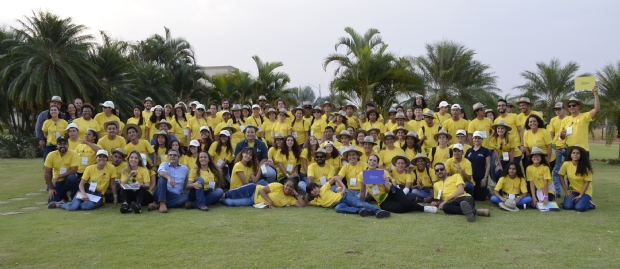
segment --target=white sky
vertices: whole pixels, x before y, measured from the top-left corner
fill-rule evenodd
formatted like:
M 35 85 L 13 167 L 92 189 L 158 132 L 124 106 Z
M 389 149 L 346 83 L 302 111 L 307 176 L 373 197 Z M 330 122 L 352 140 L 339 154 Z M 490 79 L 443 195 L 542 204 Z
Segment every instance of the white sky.
M 144 39 L 155 33 L 164 35 L 164 25 L 171 30 L 173 37 L 184 37 L 194 46 L 198 64 L 203 66 L 230 65 L 253 74 L 257 73 L 251 56 L 257 55 L 264 61 L 281 61 L 285 65 L 277 70 L 290 74 L 291 86 L 308 85 L 321 86 L 323 95 L 328 94 L 328 85 L 333 76 L 334 64 L 325 72 L 322 67 L 323 59 L 332 52 L 339 37 L 345 36 L 344 28 L 348 26 L 363 34 L 369 28 L 377 28 L 391 51 L 399 55 L 419 56 L 424 53 L 425 44 L 445 39 L 453 40 L 464 44 L 477 52 L 476 59 L 491 66 L 491 70 L 499 79 L 499 86 L 504 93 L 517 94 L 512 88 L 525 82 L 519 74 L 525 70 L 536 70 L 535 62 L 549 62 L 551 58 L 558 58 L 563 64 L 575 60 L 581 67 L 578 73 L 594 72 L 607 64 L 620 60 L 620 37 L 618 30 L 620 26 L 620 1 L 375 1 L 148 1 L 21 1 L 5 2 L 0 10 L 0 25 L 17 26 L 16 20 L 31 15 L 33 11 L 44 10 L 66 17 L 72 17 L 74 22 L 89 27 L 89 32 L 98 38 L 102 29 L 112 37 L 132 41 Z

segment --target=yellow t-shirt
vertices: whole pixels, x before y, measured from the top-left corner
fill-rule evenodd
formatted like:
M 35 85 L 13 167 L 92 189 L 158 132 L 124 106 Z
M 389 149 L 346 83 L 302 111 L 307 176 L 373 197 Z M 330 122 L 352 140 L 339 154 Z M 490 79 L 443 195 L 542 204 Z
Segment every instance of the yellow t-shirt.
M 416 156 L 418 152 L 413 148 L 405 148 L 404 153 L 406 157 L 410 160 L 412 160 Z
M 267 185 L 270 191 L 267 195 L 272 202 L 274 206 L 279 207 L 289 206 L 293 206 L 297 203 L 297 199 L 292 196 L 284 194 L 284 185 L 279 183 L 275 182 Z M 267 204 L 267 200 L 266 202 L 260 194 L 260 190 L 265 187 L 257 184 L 254 199 L 254 204 L 263 203 Z
M 43 124 L 42 129 L 43 133 L 46 134 L 47 144 L 51 143 L 52 145 L 56 145 L 57 143 L 56 138 L 64 135 L 65 130 L 68 125 L 68 122 L 63 119 L 59 119 L 56 123 L 51 119 L 47 119 Z
M 336 158 L 330 158 L 326 159 L 326 165 L 331 165 L 335 172 L 338 171 L 343 167 L 342 160 L 341 156 L 337 156 Z
M 449 147 L 441 148 L 437 145 L 435 152 L 434 157 L 432 153 L 432 148 L 429 152 L 427 157 L 430 159 L 432 164 L 431 167 L 434 167 L 437 163 L 441 162 L 446 163 L 449 158 L 450 160 L 451 156 L 450 151 L 451 150 Z
M 303 162 L 304 158 L 306 160 L 306 164 L 308 167 L 313 163 L 315 162 L 313 157 L 312 156 L 308 157 L 308 150 L 309 149 L 305 148 L 301 151 L 300 157 L 302 160 Z M 305 167 L 302 165 L 301 166 L 301 173 L 307 174 L 308 171 L 306 171 Z M 301 161 L 300 162 L 301 164 L 303 164 Z
M 187 128 L 191 129 L 190 136 L 189 140 L 199 140 L 201 139 L 200 132 L 200 128 L 203 126 L 209 126 L 207 120 L 204 118 L 199 119 L 195 118 L 193 118 L 187 121 Z M 213 134 L 218 137 L 219 133 L 220 132 L 215 132 Z M 185 144 L 183 145 L 187 145 L 189 144 Z
M 365 122 L 367 123 L 362 124 L 362 128 L 363 130 L 367 131 L 371 128 L 369 127 L 375 127 L 373 128 L 379 129 L 379 133 L 383 135 L 386 131 L 386 126 L 381 122 L 377 120 L 375 123 L 371 123 L 370 121 Z
M 550 171 L 549 167 L 542 165 L 536 167 L 533 165 L 529 165 L 526 170 L 526 179 L 529 181 L 534 181 L 535 187 L 537 189 L 544 189 L 544 180 L 547 180 L 548 188 L 548 193 L 555 194 L 554 184 L 552 180 Z
M 586 182 L 591 182 L 586 190 L 586 194 L 588 194 L 591 198 L 593 193 L 592 185 L 591 180 L 592 182 L 592 174 L 591 172 L 586 175 L 576 175 L 577 167 L 570 161 L 566 161 L 568 162 L 564 162 L 558 174 L 567 177 L 570 184 L 569 190 L 580 193 L 584 186 Z
M 551 122 L 547 125 L 547 129 L 550 133 L 554 133 L 554 137 L 552 137 L 552 143 L 555 144 L 555 148 L 553 148 L 554 150 L 559 148 L 563 148 L 566 142 L 563 138 L 562 140 L 559 139 L 560 133 L 562 129 L 562 119 L 560 119 L 556 116 L 549 121 Z
M 435 116 L 434 123 L 436 125 L 441 124 L 442 126 L 444 122 L 452 117 L 450 113 L 446 113 L 442 116 L 439 112 L 435 112 Z
M 468 121 L 463 119 L 459 119 L 458 121 L 455 121 L 451 118 L 447 119 L 443 123 L 442 129 L 452 136 L 452 139 L 448 143 L 453 144 L 457 143 L 456 132 L 459 130 L 468 130 L 469 123 Z
M 130 142 L 124 147 L 124 151 L 128 154 L 132 151 L 135 150 L 142 154 L 145 154 L 149 160 L 149 155 L 155 153 L 154 149 L 147 140 L 144 140 L 140 139 L 139 141 L 138 139 L 138 144 L 134 144 Z
M 379 154 L 379 158 L 381 163 L 378 165 L 383 165 L 383 167 L 387 168 L 391 168 L 392 166 L 392 158 L 396 156 L 403 155 L 405 155 L 405 153 L 402 149 L 398 147 L 394 147 L 394 149 L 390 150 L 386 148 L 380 151 Z
M 254 173 L 253 171 L 253 167 L 249 167 L 245 165 L 241 162 L 239 162 L 234 165 L 231 175 L 230 189 L 238 188 L 239 187 L 243 186 L 243 183 L 239 177 L 237 173 L 238 172 L 243 172 L 245 176 L 245 178 L 247 182 L 251 182 L 252 181 L 250 175 Z
M 114 139 L 110 140 L 107 135 L 99 140 L 97 144 L 99 147 L 111 153 L 113 148 L 122 148 L 124 149 L 126 145 L 125 139 L 122 137 L 117 135 Z
M 342 194 L 331 191 L 331 184 L 328 182 L 320 188 L 320 192 L 318 197 L 314 197 L 314 199 L 309 203 L 314 206 L 318 206 L 328 208 L 342 199 Z
M 323 185 L 332 178 L 334 177 L 335 172 L 332 166 L 328 164 L 326 164 L 322 167 L 320 167 L 317 163 L 313 163 L 308 166 L 308 172 L 307 176 L 309 177 L 313 177 L 313 182 L 314 182 L 319 185 Z
M 356 178 L 358 174 L 367 169 L 367 164 L 358 162 L 355 166 L 350 163 L 347 164 L 342 167 L 339 172 L 338 175 L 346 179 L 348 188 L 350 190 L 360 190 L 362 182 L 361 179 Z
M 366 187 L 367 192 L 375 199 L 379 205 L 383 202 L 385 201 L 388 196 L 388 192 L 385 188 L 384 184 L 364 184 Z M 362 183 L 363 181 L 363 172 L 360 172 L 357 177 L 359 178 Z M 386 170 L 383 170 L 384 175 L 384 179 L 390 176 Z M 394 171 L 391 173 L 394 174 Z
M 315 118 L 314 123 L 312 123 L 312 125 L 310 129 L 312 135 L 318 140 L 320 140 L 322 137 L 324 131 L 327 126 L 327 122 L 324 119 L 320 118 Z
M 104 127 L 104 124 L 109 121 L 116 121 L 119 123 L 119 127 L 118 132 L 121 132 L 124 126 L 124 123 L 115 115 L 111 114 L 110 117 L 104 116 L 106 115 L 102 112 L 97 114 L 94 118 L 95 121 L 99 123 L 100 129 L 100 137 L 104 137 L 107 133 Z
M 263 122 L 262 128 L 261 126 L 262 137 L 267 141 L 270 143 L 271 143 L 273 139 L 272 138 L 271 131 L 274 131 L 275 124 L 278 123 L 275 121 L 273 122 L 267 119 Z
M 273 129 L 274 135 L 281 134 L 286 138 L 286 137 L 288 134 L 288 132 L 292 130 L 290 123 L 291 122 L 285 121 L 284 123 L 280 123 L 278 120 L 273 126 Z
M 187 135 L 189 135 L 189 130 L 187 129 L 188 121 L 184 120 L 183 118 L 179 118 L 178 122 L 174 117 L 170 122 L 170 124 L 174 127 L 174 131 L 172 132 L 182 145 L 189 145 L 189 141 L 187 139 Z M 197 141 L 198 139 L 199 141 L 200 135 L 199 134 Z M 170 130 L 169 133 L 171 132 Z
M 213 161 L 219 168 L 218 164 L 220 160 L 229 162 L 229 163 L 233 161 L 233 150 L 231 147 L 230 151 L 227 151 L 228 147 L 223 145 L 222 146 L 219 155 L 216 151 L 217 147 L 219 144 L 219 142 L 213 142 L 210 147 L 208 152 L 211 157 L 212 155 Z
M 294 121 L 291 130 L 293 137 L 295 137 L 297 144 L 301 145 L 305 143 L 306 137 L 306 132 L 310 132 L 310 126 L 307 122 L 302 119 L 300 122 Z
M 434 140 L 434 135 L 438 133 L 439 129 L 439 125 L 436 124 L 429 128 L 425 121 L 420 127 L 418 131 L 418 135 L 420 139 L 424 136 L 428 138 L 423 142 L 422 146 L 422 150 L 424 154 L 429 154 L 432 148 L 437 146 L 438 142 Z
M 509 136 L 509 140 L 507 144 L 506 139 L 498 137 L 491 137 L 489 141 L 489 150 L 493 150 L 497 149 L 497 152 L 498 150 L 500 156 L 496 156 L 498 157 L 500 161 L 507 161 L 509 160 L 504 160 L 503 156 L 504 152 L 505 152 L 509 154 L 510 153 L 510 149 L 515 149 L 515 153 L 514 157 L 519 157 L 516 155 L 516 151 L 517 153 L 515 137 L 511 136 Z
M 190 182 L 194 182 L 198 176 L 197 175 L 197 170 L 199 173 L 199 177 L 203 179 L 204 183 L 204 186 L 203 186 L 205 190 L 209 188 L 209 182 L 212 182 L 217 183 L 215 176 L 215 174 L 209 170 L 202 170 L 197 167 L 189 171 L 188 180 Z
M 102 133 L 101 126 L 98 122 L 93 119 L 87 121 L 82 118 L 78 118 L 73 121 L 77 126 L 78 124 L 78 137 L 81 141 L 85 139 L 85 135 L 88 129 L 92 129 L 99 134 L 101 134 Z
M 147 139 L 146 134 L 146 126 L 145 124 L 147 121 L 145 118 L 142 125 L 139 125 L 139 127 L 141 130 L 142 134 L 140 138 L 141 139 L 148 140 L 150 141 L 150 137 L 149 139 Z M 139 118 L 135 118 L 134 117 L 127 119 L 127 124 L 133 124 L 138 125 L 139 122 Z
M 550 154 L 547 151 L 547 145 L 552 144 L 552 139 L 549 133 L 546 129 L 539 128 L 535 135 L 532 132 L 532 130 L 528 130 L 524 132 L 524 146 L 531 151 L 534 146 L 538 147 L 546 154 Z M 553 151 L 552 149 L 550 161 L 554 161 L 556 157 L 554 149 Z
M 576 118 L 571 115 L 566 116 L 562 121 L 562 128 L 567 131 L 567 135 L 565 141 L 567 146 L 574 146 L 578 144 L 587 151 L 589 151 L 588 134 L 588 125 L 594 119 L 591 117 L 589 112 L 579 114 Z M 572 134 L 568 135 L 569 128 L 572 128 Z
M 286 173 L 290 174 L 295 170 L 296 166 L 300 164 L 301 160 L 295 157 L 295 155 L 292 151 L 288 153 L 288 157 L 280 151 L 280 153 L 276 155 L 276 159 L 274 160 L 274 164 L 282 164 L 283 167 L 286 171 Z M 284 176 L 284 173 L 278 169 L 278 177 Z
M 186 155 L 181 158 L 180 163 L 187 166 L 189 171 L 190 171 L 196 167 L 196 160 L 198 159 L 192 156 L 191 156 Z
M 510 136 L 510 140 L 514 141 L 515 148 L 514 155 L 516 157 L 522 156 L 522 153 L 518 146 L 520 146 L 522 141 L 521 140 L 521 136 L 518 130 L 518 127 L 523 127 L 523 122 L 519 121 L 517 115 L 512 113 L 508 113 L 506 117 L 504 117 L 500 115 L 495 119 L 494 124 L 496 124 L 501 120 L 503 120 L 507 122 L 508 126 L 512 128 L 513 129 L 509 132 Z
M 413 129 L 409 130 L 408 128 L 409 131 L 418 132 L 420 128 L 420 127 L 426 124 L 424 120 L 411 120 L 407 122 Z
M 356 121 L 356 117 L 354 116 L 346 116 L 347 120 L 347 124 L 348 126 L 352 126 L 354 129 L 358 129 L 358 123 Z
M 83 180 L 90 184 L 96 183 L 97 184 L 96 188 L 96 192 L 101 193 L 99 194 L 104 194 L 107 189 L 109 185 L 111 180 L 114 180 L 117 176 L 116 170 L 112 164 L 106 164 L 102 170 L 97 169 L 97 165 L 92 165 L 87 167 L 84 172 L 82 176 L 82 180 Z
M 491 135 L 492 130 L 491 126 L 493 125 L 492 121 L 488 118 L 484 117 L 483 120 L 478 120 L 480 119 L 476 118 L 470 121 L 469 124 L 467 132 L 473 135 L 474 131 L 479 131 L 483 132 L 486 137 L 487 138 L 483 138 L 482 142 L 482 146 L 488 148 L 489 146 L 489 139 Z
M 218 125 L 223 122 L 223 119 L 220 117 L 215 116 L 217 117 L 214 118 L 210 117 L 206 117 L 207 125 L 213 131 L 217 125 Z M 188 122 L 194 117 L 187 117 Z M 213 133 L 214 135 L 217 133 Z
M 244 119 L 244 121 L 248 124 L 250 124 L 256 127 L 262 126 L 262 124 L 266 121 L 268 121 L 268 118 L 264 117 L 261 120 L 260 114 L 259 117 L 255 117 L 252 115 L 251 115 Z
M 516 195 L 528 193 L 528 189 L 526 185 L 526 180 L 520 177 L 516 177 L 513 179 L 508 176 L 504 176 L 506 177 L 501 177 L 496 185 L 494 190 L 499 192 L 502 191 L 504 192 L 504 197 L 508 197 L 508 194 L 514 194 Z
M 469 160 L 463 157 L 459 163 L 461 167 L 465 172 L 467 175 L 472 176 L 472 168 L 471 163 Z M 455 158 L 451 158 L 446 161 L 446 171 L 450 174 L 459 174 L 460 176 L 460 171 L 454 166 Z M 475 182 L 473 180 L 473 176 L 471 179 L 475 186 Z
M 156 151 L 155 161 L 155 165 L 159 166 L 160 165 L 165 162 L 169 162 L 166 152 L 168 150 L 165 148 L 158 148 Z
M 128 179 L 130 171 L 125 171 L 125 169 L 119 170 L 121 171 L 116 170 L 116 167 L 112 166 L 117 172 L 117 176 L 120 176 L 120 181 L 124 183 L 126 179 L 128 184 L 136 183 L 137 182 L 141 184 L 151 183 L 151 171 L 144 167 L 139 166 L 137 170 L 137 174 L 135 177 L 129 178 Z
M 232 119 L 227 122 L 234 130 L 236 130 L 231 136 L 231 145 L 233 149 L 234 149 L 239 142 L 245 139 L 244 131 L 247 124 L 248 123 L 240 122 L 242 121 L 237 121 L 237 123 L 233 123 Z
M 80 173 L 84 173 L 85 169 L 89 166 L 95 164 L 96 160 L 96 151 L 86 144 L 79 144 L 78 146 L 77 144 L 75 151 L 78 155 L 80 160 L 77 172 Z
M 57 150 L 53 151 L 47 155 L 44 165 L 46 167 L 52 169 L 53 173 L 53 178 L 55 178 L 59 175 L 62 174 L 71 169 L 71 167 L 78 167 L 80 163 L 80 159 L 77 153 L 73 151 L 67 151 L 65 155 L 61 156 Z M 66 178 L 59 178 L 57 182 L 62 182 Z
M 449 197 L 456 193 L 458 189 L 458 185 L 463 185 L 464 189 L 465 184 L 461 176 L 457 174 L 448 177 L 442 181 L 440 180 L 434 183 L 433 187 L 434 191 L 434 196 L 435 200 L 441 190 L 441 195 L 440 200 L 445 201 Z M 463 192 L 463 194 L 455 198 L 470 196 L 467 192 Z
M 343 147 L 342 143 L 338 141 L 331 141 L 334 145 L 335 148 L 338 149 Z M 324 141 L 324 142 L 320 144 L 321 149 L 322 148 L 325 148 L 325 144 L 326 145 L 328 141 Z
M 421 180 L 423 187 L 429 188 L 433 189 L 433 184 L 436 180 L 436 176 L 434 172 L 428 168 L 426 168 L 422 171 L 418 171 L 417 167 L 415 167 L 411 173 L 414 184 L 418 184 Z M 427 173 L 427 169 L 429 169 L 428 171 Z
M 80 140 L 73 141 L 69 138 L 68 137 L 67 141 L 69 145 L 68 144 L 68 149 L 74 151 L 75 151 L 78 145 L 81 144 Z
M 401 173 L 400 173 L 395 169 L 393 169 L 391 173 L 393 180 L 395 180 L 398 185 L 402 185 L 403 186 L 407 183 L 413 183 L 413 179 L 412 174 L 407 173 L 407 171 L 406 170 Z

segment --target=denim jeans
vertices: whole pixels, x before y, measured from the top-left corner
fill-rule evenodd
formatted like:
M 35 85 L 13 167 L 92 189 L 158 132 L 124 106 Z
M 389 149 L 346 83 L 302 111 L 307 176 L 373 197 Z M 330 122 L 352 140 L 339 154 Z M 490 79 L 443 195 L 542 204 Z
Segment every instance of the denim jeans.
M 77 194 L 79 186 L 80 179 L 74 174 L 67 176 L 64 181 L 58 182 L 57 182 L 55 187 L 56 193 L 50 200 L 48 197 L 48 203 L 51 202 L 57 202 L 61 201 L 66 194 L 67 190 L 71 192 L 70 197 L 74 197 Z
M 584 194 L 581 199 L 580 199 L 575 203 L 573 203 L 573 198 L 579 195 L 578 193 L 574 192 L 573 191 L 572 196 L 573 197 L 567 197 L 565 194 L 564 199 L 562 205 L 565 210 L 575 210 L 580 212 L 584 212 L 590 209 L 590 204 L 591 198 L 588 194 Z
M 300 174 L 300 179 L 298 185 L 298 189 L 303 193 L 305 193 L 307 184 L 307 174 L 301 173 Z
M 83 210 L 92 210 L 97 208 L 103 205 L 103 200 L 104 200 L 101 194 L 96 192 L 91 192 L 90 190 L 86 190 L 86 193 L 97 196 L 101 197 L 101 199 L 97 202 L 96 203 L 92 201 L 88 200 L 84 201 L 79 199 L 76 199 L 74 195 L 72 202 L 68 203 L 63 203 L 58 206 L 68 211 L 75 211 L 80 209 Z
M 269 183 L 275 182 L 276 181 L 277 173 L 272 167 L 266 165 L 266 167 L 267 173 L 262 175 L 261 179 Z
M 221 201 L 221 203 L 227 206 L 235 207 L 246 206 L 252 206 L 254 203 L 254 197 L 258 184 L 251 183 L 241 187 L 228 191 L 225 196 Z
M 159 177 L 156 188 L 155 188 L 153 196 L 155 197 L 156 202 L 165 202 L 167 208 L 172 208 L 184 206 L 188 199 L 187 195 L 183 194 L 184 193 L 178 194 L 174 193 L 167 190 L 168 181 L 164 177 Z
M 350 191 L 346 191 L 342 198 L 339 202 L 335 204 L 335 208 L 336 212 L 340 213 L 351 214 L 356 214 L 363 209 L 372 210 L 375 215 L 382 210 L 366 202 L 361 201 L 354 193 Z
M 433 190 L 429 188 L 425 188 L 421 189 L 413 189 L 410 194 L 415 197 L 418 198 L 425 200 L 428 197 L 433 195 Z
M 473 196 L 474 192 L 474 186 L 472 182 L 465 182 L 465 186 L 464 188 L 465 192 Z
M 560 195 L 561 193 L 561 185 L 560 180 L 559 171 L 564 161 L 564 155 L 566 151 L 566 148 L 563 148 L 558 150 L 558 149 L 555 150 L 556 156 L 555 165 L 553 171 L 553 180 L 555 187 L 555 191 L 556 195 Z
M 215 204 L 222 196 L 224 192 L 221 188 L 214 189 L 210 189 L 204 190 L 204 181 L 201 177 L 197 177 L 195 181 L 201 183 L 201 189 L 192 189 L 189 191 L 188 200 L 193 203 L 194 206 L 200 208 L 200 207 Z
M 509 163 L 511 162 L 507 161 L 501 161 L 502 169 L 502 170 L 495 172 L 495 170 L 491 170 L 493 171 L 493 175 L 495 179 L 494 180 L 497 184 L 497 182 L 507 168 Z M 520 157 L 515 157 L 513 158 L 513 162 L 518 165 L 520 165 L 521 158 L 524 156 L 518 156 Z
M 525 197 L 521 197 L 523 198 L 516 204 L 518 208 L 525 204 L 529 205 L 532 201 L 532 198 L 529 196 Z M 495 204 L 498 204 L 503 201 L 499 198 L 501 197 L 493 196 L 492 196 L 490 200 Z
M 53 151 L 54 151 L 58 148 L 55 146 L 46 146 L 42 148 L 43 161 L 45 162 L 47 155 Z

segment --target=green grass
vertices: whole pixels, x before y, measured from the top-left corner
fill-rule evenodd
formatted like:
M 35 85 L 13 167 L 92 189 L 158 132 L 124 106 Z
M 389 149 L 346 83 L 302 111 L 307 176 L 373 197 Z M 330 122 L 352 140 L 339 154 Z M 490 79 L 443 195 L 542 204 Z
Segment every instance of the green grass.
M 600 143 L 590 143 L 589 145 L 592 155 L 591 159 L 616 159 L 618 158 L 619 150 L 619 146 L 618 144 L 614 144 L 609 146 L 607 146 L 602 142 Z
M 73 212 L 46 209 L 43 204 L 39 210 L 21 210 L 45 199 L 45 192 L 37 196 L 25 196 L 44 188 L 41 165 L 43 161 L 38 160 L 0 160 L 0 202 L 16 197 L 28 197 L 28 199 L 0 205 L 0 212 L 23 211 L 20 215 L 0 216 L 0 267 L 23 268 L 122 268 L 127 267 L 150 268 L 333 268 L 341 267 L 434 268 L 460 267 L 465 268 L 515 268 L 530 267 L 613 268 L 620 262 L 618 243 L 619 222 L 617 194 L 620 190 L 616 181 L 618 168 L 600 163 L 594 165 L 594 199 L 598 209 L 584 213 L 565 211 L 558 213 L 543 213 L 533 210 L 512 213 L 501 210 L 487 202 L 477 204 L 478 208 L 491 208 L 491 218 L 480 218 L 474 223 L 468 223 L 463 216 L 448 216 L 442 213 L 435 214 L 415 213 L 395 215 L 388 219 L 364 218 L 352 215 L 337 214 L 334 210 L 318 208 L 282 208 L 273 210 L 248 208 L 229 208 L 219 205 L 206 212 L 196 210 L 172 209 L 170 213 L 146 212 L 140 215 L 119 213 L 118 208 L 108 204 L 98 210 Z M 601 153 L 594 146 L 593 159 Z

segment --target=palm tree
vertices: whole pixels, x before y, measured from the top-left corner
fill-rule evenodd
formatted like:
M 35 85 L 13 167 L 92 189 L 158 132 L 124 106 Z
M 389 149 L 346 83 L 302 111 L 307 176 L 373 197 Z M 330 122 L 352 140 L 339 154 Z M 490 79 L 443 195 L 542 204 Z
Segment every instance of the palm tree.
M 19 20 L 20 29 L 12 28 L 18 41 L 10 50 L 11 63 L 2 69 L 2 81 L 6 82 L 11 79 L 7 91 L 7 95 L 17 106 L 40 111 L 47 107 L 46 100 L 55 95 L 67 100 L 79 97 L 89 101 L 87 85 L 97 85 L 98 81 L 95 75 L 96 65 L 88 60 L 88 52 L 92 45 L 93 36 L 82 33 L 88 28 L 73 23 L 71 18 L 62 19 L 51 13 L 41 11 L 30 17 L 25 17 L 25 21 Z M 12 78 L 11 74 L 18 74 Z
M 490 66 L 482 63 L 474 59 L 475 51 L 461 44 L 451 41 L 441 41 L 435 43 L 426 45 L 426 55 L 415 58 L 415 65 L 423 77 L 426 86 L 426 96 L 428 99 L 429 107 L 436 107 L 442 101 L 447 101 L 450 103 L 458 103 L 463 107 L 467 109 L 477 102 L 483 102 L 485 103 L 494 102 L 500 97 L 496 94 L 499 90 L 496 86 L 498 78 L 489 72 Z
M 523 91 L 523 96 L 530 97 L 534 104 L 534 109 L 543 111 L 548 121 L 554 115 L 553 111 L 553 107 L 556 103 L 566 99 L 566 96 L 574 90 L 574 77 L 580 66 L 576 62 L 570 61 L 563 67 L 558 59 L 553 58 L 549 63 L 540 62 L 536 63 L 537 70 L 533 71 L 525 71 L 520 74 L 526 80 L 525 84 L 514 87 Z
M 158 104 L 162 104 L 169 103 L 174 104 L 176 101 L 172 87 L 172 79 L 169 73 L 169 71 L 155 63 L 142 62 L 132 64 L 130 71 L 134 79 L 133 86 L 138 92 L 136 96 L 137 99 L 127 101 L 128 103 L 135 104 L 139 104 L 141 99 L 147 96 L 151 96 Z M 114 92 L 120 95 L 121 93 L 117 87 Z
M 298 104 L 302 104 L 304 101 L 308 101 L 314 104 L 316 97 L 314 92 L 310 86 L 298 86 L 300 87 L 295 89 L 293 94 L 293 98 L 295 98 L 298 103 Z
M 295 100 L 291 96 L 292 90 L 285 88 L 290 81 L 290 77 L 285 72 L 277 72 L 274 70 L 284 65 L 282 62 L 264 62 L 256 55 L 252 57 L 257 67 L 258 74 L 252 87 L 253 93 L 251 97 L 254 100 L 258 100 L 259 95 L 265 95 L 268 100 L 274 100 L 278 98 L 283 98 L 289 103 L 295 103 Z
M 597 71 L 598 83 L 600 91 L 600 98 L 602 109 L 597 118 L 598 121 L 607 120 L 612 121 L 614 124 L 607 124 L 606 144 L 609 146 L 613 143 L 615 139 L 620 137 L 619 129 L 620 131 L 620 60 L 615 65 L 610 63 L 604 66 L 602 70 Z M 619 148 L 618 158 L 620 159 L 620 150 Z

